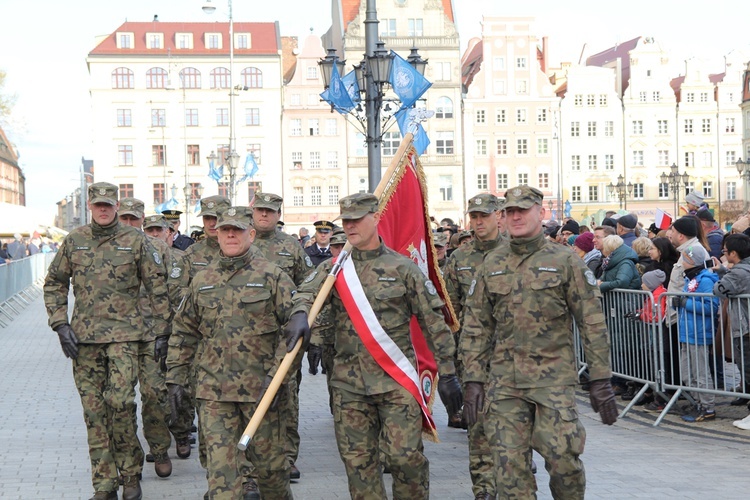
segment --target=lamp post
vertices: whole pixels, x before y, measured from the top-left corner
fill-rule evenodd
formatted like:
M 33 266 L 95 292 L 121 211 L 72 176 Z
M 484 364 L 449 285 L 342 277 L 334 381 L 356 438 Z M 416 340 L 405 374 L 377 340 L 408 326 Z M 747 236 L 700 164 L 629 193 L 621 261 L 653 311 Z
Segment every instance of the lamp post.
M 616 185 L 610 182 L 607 188 L 610 195 L 617 194 L 619 202 L 619 208 L 622 209 L 624 204 L 625 209 L 627 210 L 627 201 L 626 192 L 628 196 L 632 196 L 632 194 L 634 187 L 632 182 L 625 184 L 624 180 L 624 176 L 620 174 L 617 179 L 618 181 Z
M 750 159 L 743 161 L 741 158 L 736 161 L 736 167 L 740 176 L 743 181 L 743 189 L 744 207 L 744 211 L 747 212 L 749 203 L 748 196 L 748 187 L 750 180 Z
M 549 219 L 553 219 L 552 214 L 553 214 L 552 209 L 553 205 L 553 201 L 550 199 L 549 201 L 548 199 L 549 215 Z
M 191 198 L 192 192 L 191 187 L 186 178 L 186 183 L 183 189 L 184 198 L 185 200 L 185 231 L 189 233 L 189 214 L 192 208 Z
M 378 23 L 376 5 L 376 0 L 367 0 L 366 4 L 365 31 L 365 54 L 361 62 L 353 67 L 360 90 L 365 92 L 366 140 L 368 151 L 368 188 L 370 192 L 374 191 L 381 179 L 381 144 L 382 136 L 381 109 L 384 99 L 384 88 L 390 77 L 392 61 L 392 57 L 385 48 L 385 43 L 378 40 Z M 327 56 L 319 61 L 326 90 L 330 83 L 333 66 L 337 65 L 340 75 L 346 62 L 339 59 L 334 48 L 329 48 Z M 427 64 L 427 60 L 422 59 L 417 48 L 413 47 L 406 61 L 423 76 Z
M 234 51 L 233 28 L 233 15 L 232 0 L 227 0 L 228 4 L 229 30 L 229 132 L 229 151 L 227 157 L 221 159 L 228 166 L 229 172 L 229 198 L 232 205 L 236 203 L 236 188 L 235 184 L 236 176 L 236 171 L 239 161 L 239 156 L 236 150 L 235 123 L 235 114 L 234 110 L 235 90 L 233 83 Z M 216 9 L 211 0 L 207 0 L 202 9 L 205 13 L 210 14 L 214 13 Z
M 678 173 L 679 167 L 675 164 L 671 164 L 669 173 L 663 172 L 660 176 L 660 180 L 662 184 L 668 184 L 671 191 L 672 191 L 674 199 L 674 218 L 678 216 L 679 191 L 681 186 L 686 187 L 689 182 L 689 176 L 685 171 L 681 174 Z

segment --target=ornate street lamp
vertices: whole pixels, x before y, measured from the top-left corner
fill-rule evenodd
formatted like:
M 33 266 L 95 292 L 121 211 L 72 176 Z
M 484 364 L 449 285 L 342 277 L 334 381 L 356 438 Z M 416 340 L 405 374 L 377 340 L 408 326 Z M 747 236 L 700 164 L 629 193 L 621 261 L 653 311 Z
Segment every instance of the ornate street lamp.
M 663 172 L 660 176 L 660 180 L 662 184 L 667 184 L 672 192 L 674 199 L 674 217 L 678 217 L 679 203 L 679 193 L 681 186 L 684 187 L 688 186 L 690 176 L 685 171 L 683 174 L 679 174 L 677 165 L 673 163 L 670 167 L 670 173 Z

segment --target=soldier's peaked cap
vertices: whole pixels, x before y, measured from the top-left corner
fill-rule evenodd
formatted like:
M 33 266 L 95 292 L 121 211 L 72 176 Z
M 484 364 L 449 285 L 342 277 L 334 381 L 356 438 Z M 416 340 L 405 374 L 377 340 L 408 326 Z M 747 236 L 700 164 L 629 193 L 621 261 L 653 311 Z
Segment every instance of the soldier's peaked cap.
M 218 210 L 222 208 L 228 208 L 232 205 L 228 198 L 217 195 L 201 199 L 200 202 L 201 211 L 197 217 L 208 216 L 218 217 Z
M 341 219 L 344 220 L 356 220 L 361 218 L 370 213 L 376 213 L 379 208 L 379 202 L 377 197 L 370 193 L 356 193 L 340 199 L 339 203 L 340 207 L 340 215 L 335 220 Z
M 283 200 L 283 198 L 276 194 L 259 192 L 254 195 L 253 201 L 253 208 L 262 208 L 269 209 L 277 211 L 280 210 Z
M 522 185 L 507 190 L 505 193 L 505 198 L 504 209 L 516 207 L 523 209 L 528 209 L 536 204 L 541 205 L 543 200 L 543 193 L 537 189 L 526 185 Z
M 473 197 L 468 201 L 466 213 L 476 212 L 489 213 L 497 211 L 500 205 L 498 199 L 494 194 L 488 193 L 483 193 Z
M 253 208 L 242 206 L 231 206 L 233 207 L 219 209 L 216 227 L 218 229 L 225 226 L 231 226 L 245 230 L 253 225 Z
M 138 199 L 130 197 L 125 197 L 120 200 L 120 206 L 118 211 L 118 215 L 131 215 L 139 219 L 144 217 L 145 207 L 144 202 Z
M 98 183 L 91 184 L 88 189 L 88 196 L 89 202 L 93 204 L 98 203 L 106 203 L 112 205 L 116 205 L 118 200 L 118 186 L 105 182 L 96 182 Z

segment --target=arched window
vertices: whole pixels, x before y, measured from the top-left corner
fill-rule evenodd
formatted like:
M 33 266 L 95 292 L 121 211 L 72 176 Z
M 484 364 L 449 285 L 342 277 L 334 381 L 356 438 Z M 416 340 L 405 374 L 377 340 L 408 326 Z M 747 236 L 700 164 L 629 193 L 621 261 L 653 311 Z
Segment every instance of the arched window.
M 167 78 L 168 80 L 168 75 L 167 71 L 162 68 L 155 67 L 150 69 L 146 72 L 147 82 L 146 87 L 150 89 L 161 89 L 166 88 Z
M 180 73 L 181 80 L 182 84 L 182 88 L 191 89 L 197 89 L 201 88 L 201 73 L 195 68 L 189 67 L 183 69 Z
M 124 67 L 120 67 L 115 69 L 112 73 L 112 88 L 121 89 L 134 89 L 134 75 L 133 71 Z
M 242 80 L 242 85 L 249 88 L 263 88 L 262 73 L 258 68 L 254 67 L 249 67 L 244 69 L 243 69 L 241 74 Z
M 228 69 L 222 67 L 218 67 L 211 70 L 210 79 L 211 77 L 211 83 L 210 85 L 212 89 L 221 88 L 229 88 L 230 73 Z
M 453 103 L 451 99 L 445 96 L 441 96 L 437 101 L 436 113 L 435 118 L 453 118 Z

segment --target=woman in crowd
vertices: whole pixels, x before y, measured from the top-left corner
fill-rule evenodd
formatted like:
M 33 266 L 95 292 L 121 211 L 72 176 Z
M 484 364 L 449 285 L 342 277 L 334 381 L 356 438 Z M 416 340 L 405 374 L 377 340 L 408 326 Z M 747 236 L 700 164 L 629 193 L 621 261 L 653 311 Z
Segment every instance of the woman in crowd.
M 586 232 L 577 237 L 574 241 L 573 248 L 575 252 L 584 262 L 592 272 L 596 272 L 601 263 L 602 255 L 600 251 L 595 248 L 594 243 L 594 234 L 590 232 Z
M 641 276 L 652 267 L 652 259 L 650 256 L 650 250 L 653 246 L 650 239 L 642 236 L 635 239 L 632 244 L 632 249 L 636 252 L 638 259 L 636 266 Z
M 666 276 L 666 282 L 668 283 L 674 265 L 680 257 L 673 245 L 667 237 L 658 237 L 651 240 L 652 246 L 648 252 L 652 261 L 651 266 L 647 271 L 658 269 L 663 271 Z

